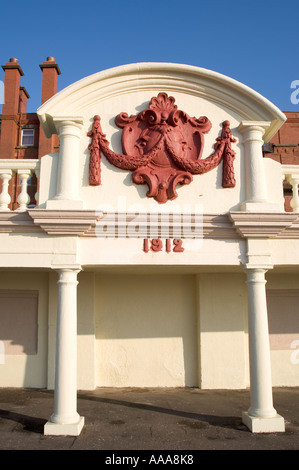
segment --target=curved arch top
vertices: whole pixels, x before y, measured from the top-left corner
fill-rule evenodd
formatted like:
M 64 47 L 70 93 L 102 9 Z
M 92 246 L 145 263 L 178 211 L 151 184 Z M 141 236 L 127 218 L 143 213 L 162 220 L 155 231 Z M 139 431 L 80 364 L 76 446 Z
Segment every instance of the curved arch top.
M 67 87 L 55 95 L 40 107 L 37 112 L 44 131 L 48 138 L 57 132 L 52 118 L 67 116 L 82 117 L 86 109 L 96 103 L 115 95 L 139 91 L 151 90 L 164 91 L 172 93 L 179 92 L 200 97 L 236 112 L 243 121 L 269 121 L 270 125 L 264 136 L 264 141 L 269 141 L 285 121 L 286 117 L 273 103 L 249 87 L 229 77 L 213 71 L 198 67 L 181 64 L 163 63 L 136 63 L 113 68 L 96 73 L 82 79 Z

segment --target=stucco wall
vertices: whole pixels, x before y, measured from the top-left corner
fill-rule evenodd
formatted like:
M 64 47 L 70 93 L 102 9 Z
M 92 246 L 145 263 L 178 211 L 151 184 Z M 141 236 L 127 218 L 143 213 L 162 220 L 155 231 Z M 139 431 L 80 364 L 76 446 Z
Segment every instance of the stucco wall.
M 226 388 L 238 389 L 247 387 L 249 383 L 248 368 L 247 309 L 247 299 L 245 279 L 243 274 L 225 273 L 206 273 L 198 275 L 200 320 L 199 326 L 200 334 L 200 362 L 201 388 L 205 389 Z
M 203 272 L 199 275 L 163 273 L 157 269 L 151 274 L 144 271 L 137 273 L 113 272 L 107 273 L 81 272 L 78 277 L 78 389 L 92 389 L 98 386 L 174 387 L 181 386 L 198 386 L 204 389 L 244 388 L 249 386 L 248 336 L 247 327 L 247 297 L 245 277 L 239 273 Z M 11 271 L 0 274 L 0 285 L 2 290 L 36 290 L 38 294 L 38 345 L 37 354 L 29 354 L 19 345 L 19 353 L 6 354 L 2 347 L 0 351 L 0 387 L 54 387 L 57 301 L 57 273 Z M 280 273 L 268 271 L 267 278 L 270 340 L 273 386 L 299 386 L 298 288 L 299 275 Z
M 146 275 L 114 275 L 96 275 L 96 294 L 95 299 L 97 351 L 97 386 L 131 386 L 142 387 L 159 386 L 163 387 L 192 386 L 198 386 L 197 321 L 195 283 L 194 277 L 189 275 Z
M 270 341 L 272 373 L 273 386 L 299 386 L 299 291 L 298 287 L 299 283 L 299 274 L 279 274 L 274 272 L 268 274 L 267 278 L 268 300 L 268 310 Z
M 188 275 L 101 275 L 97 276 L 96 287 L 97 382 L 98 386 L 199 386 L 203 388 L 243 388 L 248 386 L 247 300 L 243 275 L 226 273 L 203 273 L 198 276 Z

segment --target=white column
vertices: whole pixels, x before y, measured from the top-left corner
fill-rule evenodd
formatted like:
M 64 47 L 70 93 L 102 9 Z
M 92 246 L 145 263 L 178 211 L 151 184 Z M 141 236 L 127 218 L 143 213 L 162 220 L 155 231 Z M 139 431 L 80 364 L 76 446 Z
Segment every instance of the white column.
M 249 333 L 250 380 L 251 401 L 251 405 L 248 412 L 243 413 L 243 422 L 254 432 L 284 432 L 284 419 L 278 415 L 273 406 L 273 404 L 270 352 L 267 309 L 266 292 L 265 286 L 266 282 L 265 277 L 266 269 L 256 267 L 247 269 L 248 301 Z
M 9 182 L 12 177 L 12 171 L 10 170 L 3 170 L 3 173 L 1 170 L 0 175 L 0 177 L 2 181 L 2 191 L 0 195 L 0 211 L 9 211 L 9 207 L 8 207 L 11 201 L 11 198 L 9 194 Z
M 262 147 L 264 142 L 263 140 L 263 136 L 266 130 L 270 126 L 270 122 L 260 122 L 244 121 L 239 126 L 239 130 L 243 136 L 243 142 L 245 154 L 245 167 L 246 189 L 246 200 L 242 206 L 242 210 L 259 211 L 279 210 L 278 204 L 271 203 L 268 197 L 267 186 L 267 179 L 265 175 Z
M 83 202 L 79 198 L 79 149 L 81 130 L 83 122 L 81 119 L 61 118 L 54 118 L 54 122 L 56 127 L 60 143 L 60 150 L 58 159 L 57 178 L 56 195 L 53 200 L 47 201 L 46 207 L 50 209 L 83 209 Z
M 79 435 L 84 424 L 84 418 L 79 416 L 77 412 L 77 283 L 78 285 L 77 276 L 79 270 L 75 269 L 65 268 L 59 270 L 58 291 L 57 334 L 56 343 L 55 395 L 54 398 L 54 412 L 49 421 L 45 426 L 44 433 L 48 435 Z

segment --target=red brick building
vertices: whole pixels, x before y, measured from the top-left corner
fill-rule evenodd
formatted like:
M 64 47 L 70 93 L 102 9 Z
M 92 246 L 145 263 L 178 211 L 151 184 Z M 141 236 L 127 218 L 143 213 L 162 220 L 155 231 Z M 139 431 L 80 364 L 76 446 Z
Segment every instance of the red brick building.
M 17 159 L 37 159 L 48 153 L 59 151 L 59 142 L 57 136 L 46 138 L 40 124 L 36 113 L 27 113 L 27 101 L 30 97 L 28 92 L 21 84 L 21 78 L 24 74 L 22 69 L 16 58 L 11 58 L 9 62 L 1 66 L 5 72 L 4 87 L 4 102 L 0 119 L 0 159 L 10 158 Z M 293 165 L 299 164 L 299 112 L 285 111 L 287 120 L 272 140 L 264 146 L 264 157 L 276 160 L 282 164 Z M 42 72 L 41 105 L 57 93 L 57 78 L 61 73 L 58 65 L 53 57 L 49 57 L 39 66 Z M 17 175 L 10 183 L 10 191 L 12 199 L 11 208 L 15 208 L 17 204 L 18 186 Z M 285 209 L 291 212 L 290 201 L 292 194 L 292 186 L 285 181 L 284 190 L 286 204 Z M 36 190 L 36 181 L 34 176 L 28 187 L 29 194 L 33 196 Z
M 283 113 L 287 116 L 287 120 L 271 141 L 269 144 L 264 145 L 264 155 L 277 161 L 284 165 L 295 165 L 299 164 L 299 112 L 292 112 L 288 111 Z M 292 197 L 292 188 L 290 184 L 284 181 L 285 209 L 287 211 L 291 211 L 290 200 Z
M 16 159 L 37 159 L 46 154 L 53 152 L 57 152 L 59 148 L 59 142 L 57 136 L 50 138 L 46 138 L 40 124 L 36 113 L 27 113 L 27 101 L 30 97 L 28 92 L 21 84 L 21 77 L 24 75 L 23 71 L 16 58 L 11 58 L 9 62 L 2 66 L 5 72 L 4 85 L 4 101 L 0 118 L 0 158 L 5 159 L 9 158 Z M 42 73 L 41 105 L 57 92 L 57 78 L 61 72 L 53 57 L 49 57 L 40 66 Z M 11 208 L 14 209 L 17 203 L 18 184 L 17 175 L 10 182 L 10 191 L 12 199 Z M 29 184 L 28 191 L 32 198 L 36 190 L 36 180 L 34 176 Z

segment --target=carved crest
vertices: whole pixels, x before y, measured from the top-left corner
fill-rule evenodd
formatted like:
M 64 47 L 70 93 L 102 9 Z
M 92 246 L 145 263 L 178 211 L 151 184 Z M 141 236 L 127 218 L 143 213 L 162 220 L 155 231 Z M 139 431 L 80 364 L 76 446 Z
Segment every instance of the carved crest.
M 236 141 L 231 134 L 229 121 L 223 121 L 221 134 L 216 140 L 213 154 L 206 158 L 202 158 L 204 143 L 204 134 L 208 133 L 213 125 L 207 117 L 195 118 L 178 109 L 174 98 L 164 93 L 159 93 L 157 97 L 152 98 L 148 108 L 135 115 L 129 116 L 125 113 L 120 113 L 115 119 L 116 125 L 123 130 L 122 135 L 122 144 L 123 154 L 118 154 L 112 151 L 100 125 L 100 116 L 94 116 L 93 128 L 87 135 L 92 138 L 89 148 L 90 154 L 89 177 L 90 185 L 101 185 L 101 151 L 108 160 L 113 165 L 124 170 L 132 171 L 132 181 L 137 184 L 147 184 L 149 189 L 147 195 L 160 203 L 164 203 L 177 197 L 176 186 L 190 184 L 193 179 L 193 175 L 203 174 L 217 167 L 223 159 L 223 172 L 222 185 L 227 188 L 235 186 L 235 181 L 233 164 L 235 153 L 231 148 L 231 143 Z

